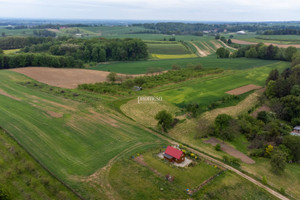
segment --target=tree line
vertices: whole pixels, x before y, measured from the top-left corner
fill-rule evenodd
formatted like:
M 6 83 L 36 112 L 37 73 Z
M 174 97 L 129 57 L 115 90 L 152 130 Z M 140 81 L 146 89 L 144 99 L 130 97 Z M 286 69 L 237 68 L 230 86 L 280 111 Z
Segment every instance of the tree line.
M 16 49 L 23 48 L 26 46 L 48 42 L 51 42 L 55 39 L 51 37 L 0 37 L 0 48 L 4 50 L 12 49 Z
M 223 47 L 217 49 L 216 53 L 218 57 L 223 58 L 235 58 L 239 57 L 254 58 L 264 59 L 271 60 L 279 60 L 290 61 L 292 60 L 292 56 L 298 51 L 297 48 L 291 46 L 287 48 L 280 48 L 276 46 L 272 45 L 267 46 L 262 43 L 258 43 L 260 44 L 240 47 L 238 50 L 232 53 L 227 49 Z
M 251 32 L 262 32 L 271 30 L 294 29 L 299 30 L 300 28 L 299 26 L 287 25 L 276 25 L 276 24 L 271 26 L 267 23 L 241 23 L 219 24 L 215 24 L 193 23 L 189 23 L 169 22 L 164 22 L 160 23 L 151 23 L 137 24 L 133 24 L 133 26 L 141 26 L 145 28 L 157 31 L 164 34 L 170 34 L 168 35 L 174 34 L 181 35 L 190 34 L 195 35 L 200 34 L 204 31 L 223 32 L 225 29 L 230 32 L 235 32 L 243 30 Z
M 281 29 L 277 30 L 267 30 L 262 33 L 265 35 L 300 35 L 300 29 Z
M 85 62 L 101 62 L 113 60 L 121 61 L 134 60 L 147 59 L 148 55 L 147 46 L 142 40 L 138 39 L 114 39 L 94 38 L 90 39 L 70 38 L 65 39 L 58 39 L 47 42 L 25 46 L 22 50 L 24 52 L 36 53 L 37 52 L 43 52 L 59 56 L 70 56 L 77 60 L 81 60 Z
M 8 37 L 4 38 L 0 38 L 0 49 L 12 49 L 24 47 L 20 52 L 13 55 L 1 55 L 1 68 L 10 68 L 30 66 L 68 67 L 82 67 L 84 62 L 101 62 L 115 60 L 119 61 L 134 60 L 147 59 L 148 53 L 146 44 L 141 39 L 105 39 L 101 38 L 85 39 L 65 37 L 54 38 L 50 37 Z
M 79 68 L 83 67 L 83 62 L 79 60 L 75 60 L 75 59 L 69 56 L 56 56 L 47 54 L 39 53 L 18 53 L 16 54 L 8 55 L 0 54 L 0 69 L 5 69 L 21 67 L 34 66 L 42 66 L 60 68 Z

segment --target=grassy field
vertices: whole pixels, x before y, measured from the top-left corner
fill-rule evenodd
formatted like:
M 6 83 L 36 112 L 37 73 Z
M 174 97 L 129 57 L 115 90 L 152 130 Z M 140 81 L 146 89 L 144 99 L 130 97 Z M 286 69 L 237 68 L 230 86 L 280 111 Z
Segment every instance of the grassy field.
M 194 54 L 181 54 L 177 55 L 163 54 L 151 54 L 152 59 L 178 59 L 191 58 L 195 58 L 198 57 Z
M 286 167 L 285 172 L 281 175 L 276 174 L 271 172 L 270 160 L 266 158 L 255 158 L 256 163 L 253 165 L 242 164 L 242 168 L 252 174 L 261 179 L 263 175 L 264 177 L 265 175 L 268 183 L 268 184 L 278 189 L 279 191 L 282 187 L 286 192 L 286 193 L 293 197 L 295 199 L 300 199 L 300 193 L 299 189 L 300 181 L 300 165 L 295 163 L 293 164 L 287 164 Z
M 73 194 L 73 193 L 47 172 L 27 153 L 13 140 L 0 128 L 0 187 L 1 189 L 5 188 L 11 199 L 76 199 L 80 199 Z
M 127 74 L 139 74 L 146 73 L 149 68 L 161 68 L 164 70 L 168 70 L 172 68 L 172 65 L 176 64 L 183 67 L 187 66 L 189 64 L 202 64 L 206 68 L 216 68 L 231 69 L 235 69 L 239 70 L 246 69 L 263 66 L 277 62 L 277 61 L 257 59 L 238 58 L 236 59 L 216 59 L 216 56 L 212 55 L 207 57 L 199 58 L 174 59 L 164 60 L 152 60 L 144 61 L 122 62 L 114 62 L 106 64 L 100 64 L 95 67 L 89 68 L 95 70 L 110 71 Z
M 19 49 L 11 49 L 9 50 L 4 50 L 4 54 L 13 54 L 21 50 Z
M 242 35 L 227 33 L 229 34 L 221 34 L 224 36 L 228 39 L 230 35 L 234 35 L 233 39 L 237 39 L 246 41 L 259 43 L 260 42 L 266 43 L 285 44 L 300 44 L 300 36 L 298 35 L 258 35 L 254 33 L 248 33 L 244 35 Z
M 265 80 L 271 70 L 275 68 L 279 69 L 280 71 L 289 66 L 289 63 L 285 62 L 275 62 L 275 63 L 253 68 L 246 65 L 244 70 L 229 70 L 219 74 L 210 75 L 196 79 L 189 80 L 181 83 L 171 84 L 152 89 L 150 91 L 144 90 L 140 95 L 146 95 L 162 96 L 164 103 L 138 104 L 135 99 L 121 106 L 121 110 L 129 116 L 145 126 L 155 127 L 156 123 L 154 119 L 155 114 L 161 110 L 165 109 L 172 113 L 174 117 L 176 112 L 178 112 L 180 106 L 185 103 L 196 102 L 205 107 L 227 95 L 225 92 L 248 84 L 255 84 L 263 86 L 265 84 Z M 225 154 L 223 153 L 219 154 L 213 149 L 211 145 L 204 144 L 201 140 L 197 139 L 197 119 L 189 119 L 179 124 L 169 132 L 169 136 L 198 148 L 201 150 L 220 158 Z M 235 117 L 242 112 L 246 112 L 257 103 L 258 92 L 252 93 L 250 92 L 245 94 L 246 96 L 241 95 L 241 97 L 239 101 L 230 102 L 229 107 L 216 109 L 204 113 L 200 116 L 210 121 L 214 119 L 219 113 L 226 113 Z M 243 138 L 238 138 L 238 141 L 232 142 L 232 145 L 242 152 L 247 153 L 244 145 L 239 145 L 244 142 Z M 143 115 L 144 112 L 148 113 L 147 116 Z
M 256 68 L 251 69 L 228 71 L 220 74 L 209 76 L 199 79 L 190 80 L 185 82 L 174 85 L 160 87 L 161 92 L 156 92 L 155 95 L 164 97 L 163 98 L 167 101 L 174 104 L 179 104 L 186 103 L 195 102 L 199 103 L 205 107 L 211 103 L 218 100 L 225 95 L 225 92 L 245 85 L 252 84 L 263 86 L 268 75 L 270 71 L 274 68 L 283 69 L 289 66 L 289 64 L 285 62 L 280 62 L 268 65 Z
M 137 32 L 140 32 L 147 31 L 149 30 L 142 27 L 135 27 L 117 26 L 100 26 L 98 27 L 84 27 L 80 28 L 80 30 L 87 31 L 93 34 L 91 34 L 91 37 L 94 33 L 94 35 L 105 37 L 109 36 L 112 37 L 119 37 L 126 34 L 133 34 Z M 141 35 L 143 35 L 142 33 Z
M 159 158 L 155 154 L 160 151 L 158 150 L 141 154 L 144 162 L 144 166 L 141 164 L 133 160 L 124 159 L 113 166 L 110 172 L 109 177 L 110 182 L 114 189 L 120 194 L 123 199 L 160 199 L 158 198 L 169 199 L 179 198 L 182 199 L 189 197 L 185 192 L 186 189 L 194 189 L 204 181 L 219 172 L 221 170 L 201 161 L 200 160 L 196 166 L 185 169 L 178 168 Z M 165 175 L 170 174 L 175 177 L 174 181 L 171 183 L 165 180 Z
M 177 41 L 188 41 L 199 40 L 209 38 L 214 38 L 210 36 L 202 36 L 184 35 L 174 35 L 176 36 L 161 34 L 137 34 L 133 33 L 131 34 L 127 34 L 113 35 L 103 36 L 106 38 L 139 38 L 143 40 L 154 40 L 159 41 L 168 40 L 175 37 Z
M 253 200 L 257 199 L 266 200 L 277 199 L 265 191 L 248 182 L 244 179 L 231 172 L 227 171 L 224 173 L 217 177 L 214 181 L 203 188 L 196 194 L 195 198 L 198 199 L 202 199 L 206 200 L 213 199 L 224 199 L 237 200 L 241 199 L 241 197 L 244 199 L 253 199 Z
M 146 43 L 148 47 L 148 50 L 150 54 L 163 54 L 174 55 L 189 54 L 191 53 L 185 46 L 178 42 L 174 43 Z
M 20 82 L 27 82 L 32 80 L 14 72 L 2 70 L 0 73 L 1 90 L 0 101 L 1 108 L 0 117 L 0 125 L 12 134 L 17 140 L 21 141 L 23 146 L 29 151 L 47 167 L 60 178 L 74 187 L 81 193 L 85 192 L 80 187 L 76 186 L 81 177 L 89 176 L 108 163 L 111 159 L 130 147 L 132 150 L 140 148 L 147 144 L 153 144 L 160 143 L 159 139 L 136 125 L 131 121 L 121 115 L 117 114 L 103 106 L 91 107 L 86 104 L 64 99 L 56 96 L 28 88 L 18 84 Z
M 7 29 L 4 27 L 0 27 L 0 34 L 5 33 L 6 36 L 33 36 L 33 33 L 34 29 L 19 29 L 13 30 L 15 29 L 9 30 L 11 29 Z
M 253 185 L 245 180 L 230 172 L 226 172 L 215 178 L 212 182 L 208 184 L 199 191 L 191 196 L 187 195 L 185 191 L 187 189 L 193 189 L 207 179 L 220 171 L 219 169 L 207 164 L 200 160 L 196 166 L 183 169 L 175 167 L 156 157 L 152 152 L 148 152 L 143 155 L 144 165 L 142 165 L 133 160 L 124 159 L 114 165 L 109 174 L 109 179 L 114 191 L 118 192 L 118 193 L 122 199 L 185 199 L 189 198 L 198 199 L 239 199 L 242 197 L 247 197 L 247 199 L 274 199 L 271 195 Z M 164 177 L 166 174 L 170 174 L 175 177 L 173 182 L 166 181 Z

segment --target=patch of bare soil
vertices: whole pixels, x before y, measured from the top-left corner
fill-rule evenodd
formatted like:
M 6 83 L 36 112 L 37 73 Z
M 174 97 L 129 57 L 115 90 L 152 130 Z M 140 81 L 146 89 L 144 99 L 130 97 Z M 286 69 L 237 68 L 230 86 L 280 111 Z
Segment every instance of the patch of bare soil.
M 196 49 L 200 57 L 204 57 L 210 55 L 210 53 L 206 51 L 201 50 L 199 47 L 192 42 L 191 43 Z
M 28 67 L 24 68 L 19 68 L 13 69 L 11 70 L 23 74 L 40 82 L 48 84 L 53 86 L 72 89 L 77 87 L 79 84 L 90 83 L 102 82 L 106 81 L 106 77 L 111 72 L 106 72 L 93 70 L 77 69 L 68 69 L 41 67 Z
M 216 49 L 223 47 L 221 44 L 215 41 L 211 40 L 210 42 L 213 44 Z
M 38 67 L 27 67 L 23 68 L 16 68 L 11 70 L 25 75 L 40 82 L 50 85 L 58 87 L 72 89 L 76 88 L 80 84 L 103 82 L 107 81 L 107 76 L 110 72 L 94 70 L 80 69 L 60 68 Z M 135 77 L 147 75 L 157 75 L 161 73 L 165 73 L 166 71 L 149 74 L 138 74 L 134 75 L 118 74 L 119 76 L 124 77 Z
M 212 52 L 216 52 L 215 49 L 213 49 L 210 45 L 203 41 L 204 42 L 200 42 L 202 45 L 210 51 Z
M 254 42 L 242 41 L 244 40 L 231 39 L 232 42 L 238 44 L 239 44 L 247 45 L 258 44 Z
M 276 46 L 282 48 L 287 48 L 291 46 L 293 47 L 300 48 L 300 44 L 284 44 L 268 43 L 263 43 L 266 45 L 271 45 Z M 248 45 L 259 44 L 255 42 L 242 41 L 244 40 L 231 39 L 233 43 L 240 44 Z
M 242 162 L 249 164 L 254 164 L 255 162 L 255 161 L 243 153 L 228 145 L 221 141 L 216 138 L 213 137 L 209 139 L 202 142 L 216 146 L 218 144 L 222 145 L 221 146 L 222 151 L 223 151 L 234 157 L 241 159 Z
M 268 112 L 271 111 L 270 107 L 269 107 L 265 105 L 264 105 L 260 107 L 254 111 L 251 115 L 256 118 L 259 112 L 264 111 Z
M 57 29 L 52 29 L 50 28 L 46 30 L 57 33 L 61 32 Z
M 55 111 L 47 111 L 47 114 L 51 116 L 51 117 L 58 118 L 59 118 L 63 117 L 63 114 L 54 112 Z
M 254 84 L 251 84 L 244 86 L 228 91 L 225 93 L 232 95 L 238 95 L 243 94 L 250 91 L 262 88 L 261 86 L 253 85 Z
M 15 100 L 20 101 L 20 99 L 11 95 L 0 89 L 0 94 L 8 97 Z
M 227 45 L 227 44 L 220 40 L 218 41 L 220 42 L 226 47 L 233 50 L 237 50 L 237 49 Z

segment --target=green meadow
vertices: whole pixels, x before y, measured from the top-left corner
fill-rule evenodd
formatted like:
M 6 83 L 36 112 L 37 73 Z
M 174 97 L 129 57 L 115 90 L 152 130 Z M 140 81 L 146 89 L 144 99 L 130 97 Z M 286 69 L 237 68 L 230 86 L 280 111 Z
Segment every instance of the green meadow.
M 182 67 L 186 67 L 189 64 L 202 64 L 204 68 L 216 68 L 229 69 L 240 70 L 258 67 L 278 62 L 279 61 L 256 59 L 239 58 L 233 59 L 217 59 L 215 55 L 211 55 L 211 56 L 199 58 L 174 59 L 162 60 L 135 61 L 123 62 L 113 62 L 106 64 L 100 64 L 95 67 L 89 68 L 94 70 L 109 71 L 127 74 L 139 74 L 146 73 L 149 68 L 160 68 L 164 70 L 170 70 L 174 64 L 176 64 Z
M 278 62 L 276 63 L 267 65 L 259 67 L 242 70 L 236 70 L 226 71 L 223 73 L 209 76 L 198 79 L 195 79 L 176 84 L 177 85 L 164 86 L 157 89 L 157 90 L 162 92 L 156 92 L 155 95 L 161 96 L 167 101 L 171 103 L 179 105 L 181 104 L 195 102 L 199 103 L 205 107 L 215 101 L 219 100 L 226 95 L 225 92 L 242 86 L 250 84 L 254 84 L 264 86 L 266 78 L 271 70 L 275 68 L 282 70 L 288 67 L 290 63 L 284 62 Z
M 163 54 L 174 55 L 187 54 L 191 54 L 190 50 L 185 47 L 185 46 L 178 42 L 173 43 L 169 42 L 170 43 L 146 43 L 148 47 L 148 50 L 150 54 Z
M 0 127 L 5 129 L 30 152 L 51 171 L 64 181 L 75 187 L 79 192 L 83 192 L 80 187 L 76 186 L 80 177 L 87 177 L 106 165 L 110 160 L 124 151 L 135 150 L 141 148 L 146 145 L 161 143 L 161 140 L 146 131 L 123 116 L 103 106 L 98 107 L 92 107 L 86 104 L 69 100 L 20 85 L 19 83 L 34 82 L 33 80 L 14 72 L 3 70 L 0 73 L 0 103 L 1 107 L 0 118 Z
M 11 199 L 79 199 L 79 198 L 72 193 L 72 192 L 57 180 L 54 178 L 46 171 L 21 147 L 10 137 L 1 128 L 0 130 L 0 189 L 2 192 L 4 189 Z
M 232 173 L 227 171 L 218 176 L 211 182 L 206 185 L 197 192 L 190 196 L 186 193 L 186 189 L 194 190 L 194 189 L 210 177 L 220 172 L 220 169 L 208 164 L 203 161 L 197 161 L 195 166 L 184 168 L 175 167 L 163 160 L 160 160 L 156 155 L 158 149 L 141 154 L 143 161 L 143 165 L 131 159 L 122 159 L 111 168 L 109 175 L 110 182 L 113 186 L 114 191 L 118 193 L 122 199 L 143 199 L 147 200 L 154 199 L 185 199 L 189 198 L 198 199 L 236 199 L 241 196 L 246 196 L 250 199 L 275 199 L 270 194 Z M 174 182 L 165 181 L 165 175 L 168 174 L 174 176 Z M 243 191 L 239 191 L 242 187 Z

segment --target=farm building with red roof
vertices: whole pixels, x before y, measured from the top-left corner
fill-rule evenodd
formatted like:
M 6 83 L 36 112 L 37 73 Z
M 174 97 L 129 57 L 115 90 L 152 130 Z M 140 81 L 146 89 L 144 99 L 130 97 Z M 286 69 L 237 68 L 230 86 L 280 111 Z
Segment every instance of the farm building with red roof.
M 185 160 L 185 154 L 180 150 L 170 146 L 169 145 L 163 155 L 165 159 L 171 162 L 181 163 L 182 162 Z

